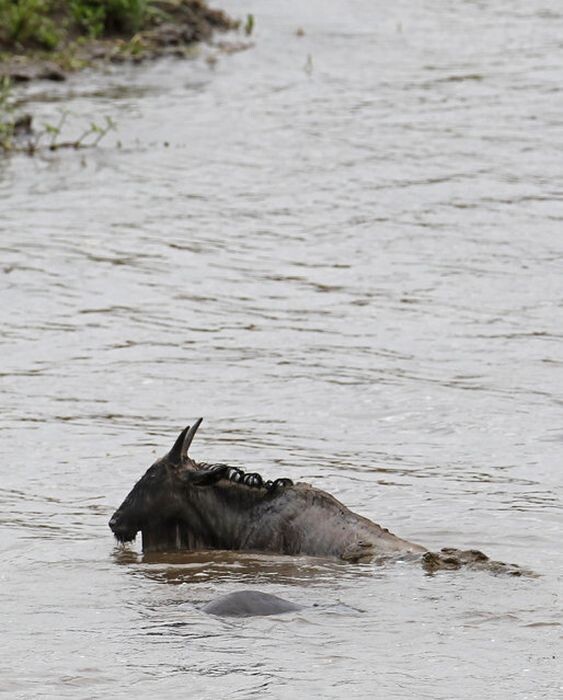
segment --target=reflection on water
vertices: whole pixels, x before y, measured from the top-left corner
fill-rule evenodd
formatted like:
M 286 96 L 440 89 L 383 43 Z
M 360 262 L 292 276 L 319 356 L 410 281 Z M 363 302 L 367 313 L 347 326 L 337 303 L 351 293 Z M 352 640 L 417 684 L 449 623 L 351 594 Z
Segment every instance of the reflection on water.
M 333 585 L 336 580 L 366 576 L 372 577 L 377 566 L 352 565 L 326 559 L 302 556 L 294 557 L 267 554 L 214 551 L 180 553 L 176 552 L 136 554 L 127 548 L 116 548 L 113 554 L 114 562 L 128 567 L 131 575 L 141 575 L 153 580 L 169 584 L 184 584 L 210 582 L 234 582 L 250 584 L 276 583 L 282 585 Z
M 559 8 L 552 2 L 450 3 L 290 2 L 227 2 L 229 11 L 256 16 L 256 48 L 219 59 L 212 70 L 205 61 L 167 61 L 28 88 L 38 121 L 53 122 L 68 97 L 70 128 L 111 116 L 120 133 L 80 159 L 73 152 L 0 161 L 0 366 L 2 481 L 0 492 L 0 593 L 6 649 L 1 663 L 2 687 L 9 697 L 113 697 L 186 694 L 196 697 L 370 697 L 401 698 L 556 697 L 562 692 L 558 657 L 561 635 L 561 327 L 561 207 Z M 353 566 L 313 559 L 203 553 L 157 559 L 115 546 L 106 521 L 132 485 L 189 421 L 202 414 L 207 419 L 193 450 L 196 459 L 237 464 L 270 477 L 309 481 L 396 533 L 430 547 L 472 547 L 539 572 L 539 579 L 508 579 L 475 572 L 445 572 L 429 577 L 413 563 Z M 264 590 L 306 606 L 288 618 L 229 621 L 206 617 L 199 604 L 242 587 Z

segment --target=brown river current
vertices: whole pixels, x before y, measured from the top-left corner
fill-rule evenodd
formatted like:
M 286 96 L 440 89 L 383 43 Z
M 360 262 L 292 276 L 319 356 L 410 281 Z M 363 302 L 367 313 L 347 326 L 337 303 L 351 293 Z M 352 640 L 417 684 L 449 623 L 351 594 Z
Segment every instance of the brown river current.
M 563 12 L 559 2 L 424 0 L 420 2 L 233 0 L 221 5 L 236 16 L 256 15 L 255 48 L 207 62 L 208 48 L 192 61 L 170 60 L 26 88 L 36 120 L 52 121 L 68 106 L 70 130 L 109 114 L 120 128 L 95 150 L 0 160 L 0 451 L 0 599 L 1 621 L 0 691 L 6 698 L 234 698 L 529 699 L 562 697 L 563 279 Z M 511 578 L 461 570 L 428 576 L 414 563 L 352 565 L 318 559 L 228 553 L 142 558 L 140 543 L 118 548 L 107 525 L 110 515 L 154 458 L 167 450 L 180 429 L 200 415 L 206 417 L 192 448 L 194 458 L 312 483 L 399 535 L 431 548 L 468 546 L 537 571 L 539 578 Z M 283 617 L 227 620 L 207 616 L 197 607 L 222 594 L 245 588 L 266 591 L 310 607 Z

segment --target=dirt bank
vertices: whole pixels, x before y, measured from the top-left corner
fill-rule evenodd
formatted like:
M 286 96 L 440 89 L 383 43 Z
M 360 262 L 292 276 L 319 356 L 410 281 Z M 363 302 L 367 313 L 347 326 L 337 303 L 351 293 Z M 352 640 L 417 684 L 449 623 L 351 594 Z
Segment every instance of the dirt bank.
M 7 19 L 0 31 L 0 79 L 7 78 L 16 83 L 40 79 L 59 81 L 65 80 L 67 75 L 83 68 L 110 63 L 141 62 L 167 55 L 186 56 L 195 42 L 209 41 L 215 32 L 225 32 L 239 27 L 239 22 L 231 18 L 223 11 L 210 8 L 203 0 L 153 0 L 145 5 L 145 11 L 138 23 L 137 31 L 132 31 L 133 23 L 124 22 L 118 30 L 114 24 L 108 23 L 107 27 L 99 23 L 93 28 L 85 22 L 79 23 L 68 15 L 70 3 L 59 4 L 54 2 L 46 7 L 50 13 L 28 20 L 29 29 L 19 37 L 15 32 L 21 25 L 16 26 L 10 35 L 7 29 Z M 52 34 L 47 31 L 52 27 L 62 27 L 54 30 Z

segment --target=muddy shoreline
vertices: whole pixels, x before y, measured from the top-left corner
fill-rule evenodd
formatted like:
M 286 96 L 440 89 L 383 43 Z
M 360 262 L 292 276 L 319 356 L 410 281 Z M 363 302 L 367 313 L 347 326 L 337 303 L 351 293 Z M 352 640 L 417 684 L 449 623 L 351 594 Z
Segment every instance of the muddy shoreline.
M 51 51 L 19 48 L 12 51 L 4 51 L 0 56 L 0 80 L 7 79 L 16 84 L 26 83 L 37 80 L 64 81 L 68 76 L 85 68 L 100 68 L 112 64 L 145 62 L 166 56 L 187 57 L 193 53 L 194 46 L 201 42 L 210 42 L 216 33 L 223 33 L 239 29 L 240 21 L 229 17 L 225 12 L 211 8 L 200 0 L 181 0 L 180 2 L 168 3 L 166 12 L 161 19 L 131 36 L 124 34 L 94 39 L 75 36 L 63 46 Z M 219 51 L 231 52 L 247 48 L 250 44 L 243 42 L 217 42 L 216 46 Z

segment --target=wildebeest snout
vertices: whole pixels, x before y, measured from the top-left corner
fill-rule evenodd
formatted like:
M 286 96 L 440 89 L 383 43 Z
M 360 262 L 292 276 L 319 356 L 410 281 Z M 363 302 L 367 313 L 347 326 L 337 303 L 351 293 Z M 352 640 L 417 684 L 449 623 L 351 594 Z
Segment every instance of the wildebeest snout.
M 132 527 L 129 523 L 124 522 L 117 511 L 111 518 L 108 523 L 108 524 L 114 535 L 120 542 L 128 542 L 135 539 L 137 532 L 137 528 Z

